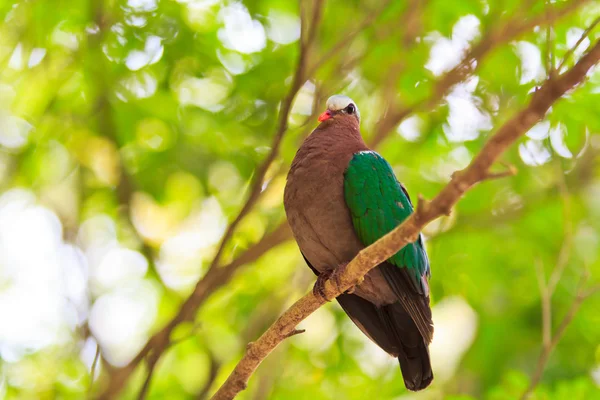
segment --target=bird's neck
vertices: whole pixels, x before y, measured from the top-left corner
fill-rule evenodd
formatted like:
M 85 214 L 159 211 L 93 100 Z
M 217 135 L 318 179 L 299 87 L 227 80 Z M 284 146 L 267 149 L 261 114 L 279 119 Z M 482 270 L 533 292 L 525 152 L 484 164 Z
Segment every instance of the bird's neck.
M 307 147 L 315 150 L 319 150 L 331 153 L 342 154 L 353 154 L 359 151 L 368 150 L 359 130 L 358 124 L 351 121 L 343 120 L 334 120 L 321 123 L 305 141 L 302 147 Z

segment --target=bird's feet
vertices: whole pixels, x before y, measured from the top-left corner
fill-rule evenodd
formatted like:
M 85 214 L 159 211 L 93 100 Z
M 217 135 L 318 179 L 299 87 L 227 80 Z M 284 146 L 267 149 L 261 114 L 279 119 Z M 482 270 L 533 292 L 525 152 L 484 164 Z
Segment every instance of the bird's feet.
M 325 292 L 325 282 L 330 279 L 332 283 L 338 290 L 338 291 L 342 292 L 342 285 L 341 278 L 345 272 L 348 263 L 343 263 L 338 265 L 338 267 L 332 271 L 322 272 L 317 278 L 317 280 L 313 288 L 313 293 L 316 297 L 320 297 L 324 300 L 328 302 L 332 300 L 332 298 L 328 298 Z M 344 292 L 345 293 L 352 294 L 357 286 L 355 286 Z
M 342 263 L 337 266 L 338 267 L 332 271 L 331 278 L 332 282 L 340 292 L 342 292 L 341 277 L 343 274 L 345 270 L 348 263 Z
M 332 271 L 327 271 L 319 274 L 315 283 L 313 287 L 313 295 L 318 298 L 320 297 L 322 299 L 326 302 L 333 300 L 330 298 L 328 298 L 325 292 L 325 283 L 332 275 Z
M 348 265 L 347 261 L 346 263 L 342 263 L 338 265 L 338 266 L 333 272 L 331 275 L 331 279 L 333 284 L 341 291 L 342 287 L 341 277 L 343 276 Z M 354 292 L 359 283 L 362 282 L 362 278 L 361 281 L 356 285 L 343 292 L 343 293 L 350 294 L 354 293 Z

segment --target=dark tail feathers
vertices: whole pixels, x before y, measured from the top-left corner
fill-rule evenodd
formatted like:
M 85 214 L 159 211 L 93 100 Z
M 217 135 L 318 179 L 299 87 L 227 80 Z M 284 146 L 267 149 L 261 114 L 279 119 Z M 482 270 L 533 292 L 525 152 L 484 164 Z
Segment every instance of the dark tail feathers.
M 413 391 L 421 390 L 427 387 L 433 379 L 428 348 L 412 319 L 399 302 L 379 308 L 359 296 L 350 294 L 343 294 L 336 299 L 353 321 L 367 336 L 388 353 L 398 358 L 406 388 Z
M 398 352 L 398 359 L 402 373 L 405 385 L 409 390 L 416 391 L 424 389 L 432 382 L 433 378 L 428 347 L 425 343 L 415 324 L 403 307 L 398 303 L 384 306 L 380 311 L 386 324 L 397 340 Z

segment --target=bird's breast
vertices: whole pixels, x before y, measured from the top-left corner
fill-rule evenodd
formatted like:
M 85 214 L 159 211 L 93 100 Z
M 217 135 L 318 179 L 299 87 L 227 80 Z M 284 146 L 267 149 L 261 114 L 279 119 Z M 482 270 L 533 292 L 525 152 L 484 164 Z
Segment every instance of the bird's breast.
M 331 270 L 339 265 L 352 259 L 362 247 L 354 231 L 349 210 L 345 202 L 343 190 L 344 171 L 346 167 L 331 162 L 325 158 L 316 155 L 300 161 L 296 160 L 289 174 L 284 195 L 284 203 L 290 226 L 302 252 L 318 271 Z

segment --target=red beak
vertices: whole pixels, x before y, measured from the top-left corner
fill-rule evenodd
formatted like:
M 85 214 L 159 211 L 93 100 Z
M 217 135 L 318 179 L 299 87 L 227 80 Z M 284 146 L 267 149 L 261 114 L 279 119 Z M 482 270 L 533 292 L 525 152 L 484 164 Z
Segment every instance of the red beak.
M 331 118 L 332 117 L 332 113 L 328 110 L 327 110 L 321 114 L 318 119 L 319 122 L 322 122 Z

